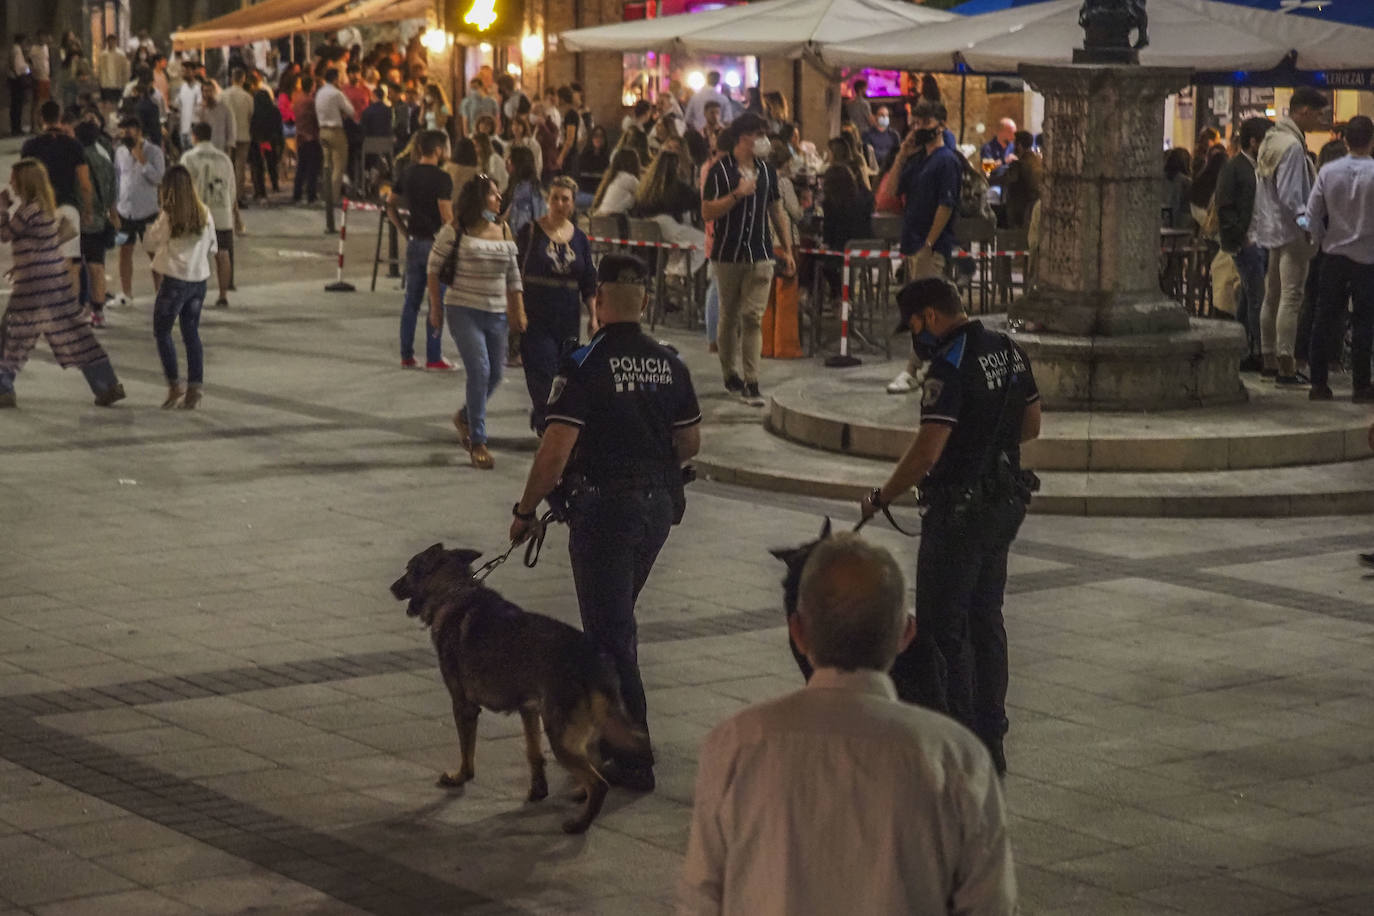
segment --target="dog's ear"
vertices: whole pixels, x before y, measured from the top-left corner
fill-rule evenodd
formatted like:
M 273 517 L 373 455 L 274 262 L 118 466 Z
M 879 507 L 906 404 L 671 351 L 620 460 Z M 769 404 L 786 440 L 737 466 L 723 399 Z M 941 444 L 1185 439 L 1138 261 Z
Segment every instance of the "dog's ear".
M 769 553 L 777 559 L 788 564 L 796 552 L 796 548 L 770 548 Z
M 425 558 L 436 558 L 442 555 L 444 551 L 444 546 L 442 542 L 431 545 L 419 555 Z
M 469 566 L 482 556 L 482 552 L 469 549 L 455 549 L 449 553 L 453 558 Z
M 823 540 L 831 537 L 832 523 L 830 516 L 825 516 L 819 539 Z

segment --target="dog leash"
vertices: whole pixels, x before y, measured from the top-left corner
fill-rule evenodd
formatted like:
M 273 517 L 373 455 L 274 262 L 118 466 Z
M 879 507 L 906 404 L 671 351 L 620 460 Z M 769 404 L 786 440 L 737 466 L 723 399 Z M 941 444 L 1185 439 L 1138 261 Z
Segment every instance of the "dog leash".
M 918 533 L 914 532 L 910 532 L 905 529 L 897 522 L 887 506 L 883 506 L 880 510 L 892 528 L 904 536 L 910 538 L 914 538 L 918 537 Z M 874 516 L 870 516 L 867 518 L 861 518 L 852 530 L 855 533 L 861 530 Z
M 532 527 L 530 536 L 523 541 L 526 545 L 523 563 L 526 568 L 533 569 L 537 564 L 547 532 L 547 528 L 550 523 L 557 520 L 556 513 L 551 510 L 541 516 Z M 472 576 L 475 581 L 482 581 L 507 560 L 521 542 L 512 540 L 504 552 L 483 564 Z

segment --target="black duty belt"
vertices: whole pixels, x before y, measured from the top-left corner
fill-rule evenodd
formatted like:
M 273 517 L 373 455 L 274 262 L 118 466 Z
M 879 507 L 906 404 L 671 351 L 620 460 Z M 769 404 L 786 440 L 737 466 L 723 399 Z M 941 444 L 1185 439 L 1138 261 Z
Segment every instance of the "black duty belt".
M 681 485 L 682 475 L 679 469 L 675 469 L 658 472 L 648 472 L 631 475 L 622 475 L 607 477 L 588 478 L 587 482 L 589 486 L 603 493 L 638 491 Z

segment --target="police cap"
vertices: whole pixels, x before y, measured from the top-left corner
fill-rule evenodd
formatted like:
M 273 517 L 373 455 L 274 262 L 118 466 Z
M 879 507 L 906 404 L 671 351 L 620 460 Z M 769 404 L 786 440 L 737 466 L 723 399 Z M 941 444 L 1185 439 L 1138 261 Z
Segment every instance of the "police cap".
M 948 315 L 956 315 L 964 310 L 957 286 L 946 278 L 937 276 L 915 280 L 905 285 L 898 294 L 897 303 L 900 319 L 893 332 L 894 334 L 908 332 L 910 328 L 909 319 L 927 307 Z
M 602 258 L 598 266 L 597 279 L 599 285 L 613 284 L 636 285 L 644 288 L 649 283 L 650 273 L 644 262 L 634 255 L 623 253 L 609 253 Z

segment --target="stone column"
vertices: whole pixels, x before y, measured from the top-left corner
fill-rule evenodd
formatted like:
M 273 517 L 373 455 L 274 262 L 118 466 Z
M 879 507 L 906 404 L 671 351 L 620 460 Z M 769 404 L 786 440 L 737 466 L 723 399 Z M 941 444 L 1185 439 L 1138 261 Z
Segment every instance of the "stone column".
M 1025 79 L 1045 97 L 1046 176 L 1042 202 L 1039 272 L 1034 288 L 1011 308 L 1011 316 L 1041 330 L 1066 334 L 1115 336 L 1187 329 L 1190 319 L 1183 306 L 1162 296 L 1158 275 L 1161 215 L 1163 104 L 1165 96 L 1187 84 L 1190 70 L 1133 66 L 1025 66 L 1020 68 Z

